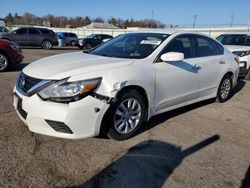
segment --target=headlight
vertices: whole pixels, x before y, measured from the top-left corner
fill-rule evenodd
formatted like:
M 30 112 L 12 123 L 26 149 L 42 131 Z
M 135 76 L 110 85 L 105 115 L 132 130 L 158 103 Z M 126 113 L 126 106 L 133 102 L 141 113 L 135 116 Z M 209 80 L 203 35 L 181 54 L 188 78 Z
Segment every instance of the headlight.
M 59 102 L 71 102 L 76 101 L 86 96 L 98 87 L 101 81 L 101 78 L 95 78 L 93 79 L 85 80 L 81 81 L 71 82 L 66 81 L 69 79 L 66 79 L 56 82 L 41 90 L 38 94 L 41 98 L 45 100 L 49 100 Z
M 83 40 L 79 40 L 79 44 L 82 45 L 83 45 Z
M 234 51 L 233 53 L 238 56 L 241 57 L 242 57 L 246 56 L 250 54 L 250 51 L 248 50 L 246 51 Z

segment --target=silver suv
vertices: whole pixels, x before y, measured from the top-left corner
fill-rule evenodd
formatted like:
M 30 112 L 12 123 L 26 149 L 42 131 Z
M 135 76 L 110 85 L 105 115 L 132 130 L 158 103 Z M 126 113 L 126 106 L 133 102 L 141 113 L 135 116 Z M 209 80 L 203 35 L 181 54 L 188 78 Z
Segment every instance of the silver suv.
M 18 29 L 8 33 L 1 34 L 0 37 L 1 39 L 5 39 L 13 41 L 21 45 L 22 46 L 40 46 L 44 49 L 51 49 L 53 45 L 58 45 L 57 37 L 53 31 L 45 28 L 29 27 L 22 27 Z

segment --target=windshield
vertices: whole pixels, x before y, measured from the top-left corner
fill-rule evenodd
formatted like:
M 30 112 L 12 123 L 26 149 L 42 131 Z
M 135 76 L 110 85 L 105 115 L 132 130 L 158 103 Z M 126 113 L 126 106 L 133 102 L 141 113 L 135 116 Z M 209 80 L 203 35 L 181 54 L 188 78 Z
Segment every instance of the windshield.
M 219 41 L 223 44 L 226 45 L 247 45 L 246 42 L 247 44 L 250 38 L 248 37 L 246 36 L 248 35 L 242 34 L 231 34 L 229 35 L 221 35 L 216 39 Z
M 92 34 L 86 37 L 87 38 L 94 38 L 95 36 L 96 35 Z
M 127 34 L 121 35 L 105 43 L 91 51 L 90 54 L 105 56 L 112 57 L 124 58 L 139 59 L 144 58 L 148 56 L 170 35 L 165 34 L 155 33 L 131 33 Z

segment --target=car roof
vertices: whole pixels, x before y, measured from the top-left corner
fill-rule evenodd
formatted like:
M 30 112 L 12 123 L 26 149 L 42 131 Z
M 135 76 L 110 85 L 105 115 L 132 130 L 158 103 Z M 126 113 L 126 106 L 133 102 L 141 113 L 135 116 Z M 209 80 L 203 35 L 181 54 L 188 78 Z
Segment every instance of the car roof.
M 141 30 L 133 32 L 134 33 L 157 33 L 170 35 L 175 34 L 189 34 L 200 35 L 208 37 L 210 36 L 207 35 L 199 32 L 195 32 L 183 30 L 169 29 L 148 29 L 144 30 Z
M 38 29 L 49 30 L 51 29 L 39 27 L 31 27 L 33 26 L 25 27 L 26 26 L 18 28 L 16 29 Z
M 245 35 L 250 36 L 250 32 L 229 32 L 221 34 L 222 35 Z

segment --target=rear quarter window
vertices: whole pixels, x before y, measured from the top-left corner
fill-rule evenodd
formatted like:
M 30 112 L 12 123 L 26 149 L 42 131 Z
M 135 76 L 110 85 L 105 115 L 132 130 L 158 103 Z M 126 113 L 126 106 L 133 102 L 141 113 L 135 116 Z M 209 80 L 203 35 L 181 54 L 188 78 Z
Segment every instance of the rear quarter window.
M 51 34 L 55 35 L 56 34 L 52 31 L 47 29 L 40 29 L 40 31 L 44 34 Z

